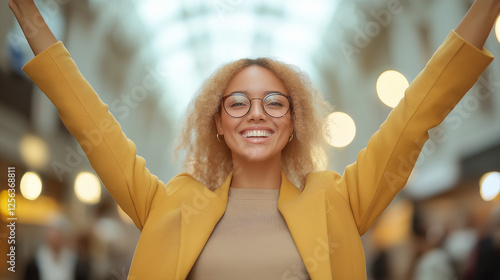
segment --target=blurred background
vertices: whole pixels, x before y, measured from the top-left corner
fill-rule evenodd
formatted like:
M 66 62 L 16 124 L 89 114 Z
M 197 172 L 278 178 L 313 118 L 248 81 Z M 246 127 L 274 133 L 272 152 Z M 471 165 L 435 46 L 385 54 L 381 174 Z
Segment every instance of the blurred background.
M 44 0 L 37 3 L 50 27 L 68 49 L 85 77 L 108 105 L 125 132 L 137 144 L 138 154 L 147 159 L 147 167 L 165 182 L 180 171 L 180 165 L 172 160 L 172 145 L 189 102 L 205 79 L 221 64 L 242 57 L 272 56 L 297 66 L 310 75 L 315 84 L 335 107 L 335 112 L 328 117 L 329 169 L 342 173 L 345 167 L 356 160 L 356 156 L 402 96 L 405 89 L 421 70 L 437 48 L 461 19 L 472 2 L 467 0 L 333 0 L 245 1 L 241 0 L 171 1 L 149 0 Z M 81 149 L 62 124 L 53 105 L 20 69 L 33 56 L 5 0 L 0 10 L 0 178 L 1 185 L 0 279 L 34 279 L 33 272 L 46 273 L 36 265 L 52 255 L 62 255 L 65 261 L 44 264 L 59 275 L 78 275 L 73 279 L 126 279 L 139 232 L 112 199 L 95 175 Z M 497 59 L 440 126 L 432 130 L 407 186 L 363 239 L 370 279 L 500 279 L 500 95 L 500 63 Z M 16 177 L 16 273 L 8 272 L 9 211 L 7 185 L 9 173 Z M 497 34 L 493 31 L 485 47 L 495 55 L 500 57 L 500 28 L 497 20 Z

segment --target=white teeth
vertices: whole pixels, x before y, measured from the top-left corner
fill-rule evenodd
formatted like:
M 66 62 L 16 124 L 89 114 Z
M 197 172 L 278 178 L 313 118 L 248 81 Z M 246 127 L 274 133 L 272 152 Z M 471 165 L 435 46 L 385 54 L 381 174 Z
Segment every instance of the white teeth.
M 268 137 L 272 135 L 273 134 L 269 131 L 263 130 L 247 130 L 241 135 L 246 138 L 251 137 Z

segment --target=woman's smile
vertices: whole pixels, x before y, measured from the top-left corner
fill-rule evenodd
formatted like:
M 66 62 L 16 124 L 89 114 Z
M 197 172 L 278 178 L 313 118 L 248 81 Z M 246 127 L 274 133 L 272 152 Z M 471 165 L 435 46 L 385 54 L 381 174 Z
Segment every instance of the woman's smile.
M 240 132 L 240 134 L 246 142 L 253 144 L 261 144 L 266 142 L 269 141 L 274 134 L 274 131 L 266 127 L 251 127 L 245 129 Z

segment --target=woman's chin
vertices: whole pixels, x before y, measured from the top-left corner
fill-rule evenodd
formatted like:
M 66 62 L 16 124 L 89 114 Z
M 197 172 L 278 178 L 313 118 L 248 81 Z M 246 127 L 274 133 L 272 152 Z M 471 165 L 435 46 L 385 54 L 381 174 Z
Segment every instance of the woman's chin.
M 280 157 L 280 154 L 276 155 L 274 155 L 271 153 L 263 151 L 260 149 L 251 149 L 239 154 L 235 157 L 233 155 L 233 160 L 236 159 L 246 163 L 255 163 L 264 164 L 268 163 L 273 162 L 276 157 Z

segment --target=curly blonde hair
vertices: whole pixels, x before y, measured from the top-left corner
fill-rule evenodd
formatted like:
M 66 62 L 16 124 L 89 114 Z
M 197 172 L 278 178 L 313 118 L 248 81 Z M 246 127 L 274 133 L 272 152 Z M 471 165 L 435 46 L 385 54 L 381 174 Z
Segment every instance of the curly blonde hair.
M 256 65 L 263 67 L 271 71 L 281 80 L 292 99 L 291 111 L 294 128 L 294 138 L 282 149 L 281 164 L 287 178 L 302 189 L 304 185 L 305 177 L 309 172 L 326 168 L 328 160 L 324 148 L 324 142 L 322 136 L 322 120 L 331 107 L 313 85 L 308 75 L 304 73 L 294 66 L 271 58 L 258 58 L 256 59 L 242 59 L 231 62 L 222 66 L 211 75 L 203 84 L 200 91 L 192 102 L 179 139 L 175 153 L 177 157 L 181 151 L 186 153 L 184 167 L 188 173 L 211 189 L 216 189 L 225 179 L 233 167 L 232 162 L 231 152 L 227 145 L 218 141 L 216 136 L 217 132 L 215 121 L 215 115 L 221 113 L 221 99 L 229 82 L 240 71 L 246 67 Z

